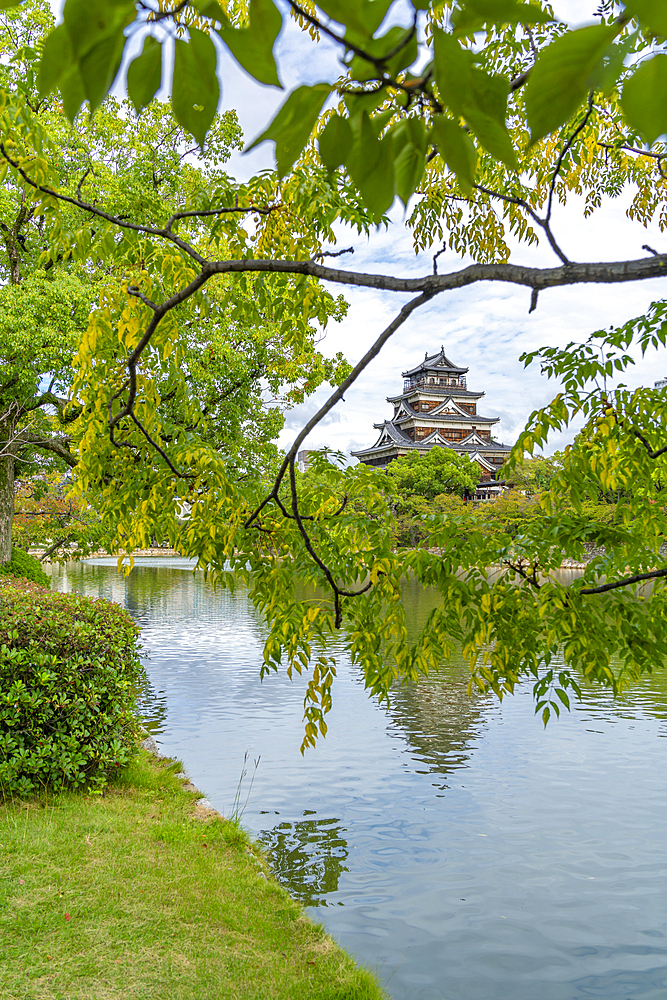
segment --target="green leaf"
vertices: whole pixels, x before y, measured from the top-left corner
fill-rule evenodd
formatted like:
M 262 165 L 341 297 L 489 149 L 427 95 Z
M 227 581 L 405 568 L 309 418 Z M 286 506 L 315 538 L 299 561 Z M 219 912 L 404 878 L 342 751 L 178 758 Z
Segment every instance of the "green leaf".
M 46 37 L 39 66 L 38 87 L 40 95 L 45 96 L 57 87 L 63 74 L 70 69 L 74 58 L 68 33 L 65 26 L 62 22 Z
M 90 48 L 79 61 L 79 69 L 86 97 L 89 102 L 91 111 L 98 107 L 107 94 L 113 84 L 121 64 L 125 41 L 122 26 L 118 29 L 99 39 L 98 43 Z
M 440 115 L 435 115 L 432 122 L 431 140 L 437 147 L 439 154 L 456 176 L 458 181 L 465 193 L 469 193 L 473 186 L 476 163 L 476 153 L 474 145 L 469 136 L 457 123 Z
M 486 24 L 523 24 L 530 25 L 538 23 L 545 23 L 555 20 L 553 16 L 534 4 L 513 2 L 515 0 L 467 0 L 462 9 L 452 11 L 451 20 L 452 26 L 457 33 L 468 33 L 472 30 L 476 30 Z
M 525 93 L 526 109 L 532 144 L 550 133 L 570 119 L 584 100 L 591 86 L 591 76 L 616 35 L 621 29 L 620 25 L 597 24 L 569 32 L 553 41 L 539 56 L 529 77 Z
M 127 72 L 127 85 L 128 93 L 137 113 L 150 104 L 161 84 L 162 64 L 162 46 L 153 36 L 148 36 L 145 40 L 141 54 L 131 62 Z
M 86 98 L 83 83 L 77 66 L 75 63 L 71 70 L 62 77 L 59 84 L 60 91 L 63 102 L 63 108 L 68 119 L 73 122 L 82 105 Z
M 477 110 L 467 109 L 463 112 L 470 127 L 486 150 L 496 159 L 504 163 L 513 170 L 517 169 L 518 165 L 515 152 L 508 132 L 505 126 L 489 115 Z
M 394 52 L 393 56 L 385 61 L 385 70 L 390 76 L 395 77 L 403 70 L 414 63 L 418 54 L 418 45 L 416 31 L 398 26 L 390 28 L 382 37 L 371 39 L 363 44 L 364 51 L 370 56 L 381 60 L 390 53 Z M 363 82 L 379 77 L 378 70 L 374 62 L 355 54 L 348 63 L 351 77 L 356 80 Z
M 219 35 L 236 60 L 249 74 L 260 82 L 269 85 L 281 86 L 273 53 L 273 47 L 282 26 L 282 16 L 272 0 L 249 0 L 249 27 L 241 29 L 233 29 L 226 20 L 218 30 Z
M 372 212 L 376 222 L 380 222 L 383 214 L 391 207 L 395 194 L 395 179 L 393 161 L 392 136 L 388 135 L 382 139 L 378 139 L 368 115 L 364 112 L 359 135 L 347 160 L 347 168 L 366 205 Z
M 603 55 L 602 59 L 591 75 L 590 82 L 592 90 L 603 92 L 606 96 L 612 93 L 623 70 L 625 58 L 630 54 L 636 44 L 637 38 L 637 32 L 632 32 L 624 37 L 621 41 L 611 45 Z
M 345 163 L 353 143 L 353 136 L 349 121 L 336 114 L 332 116 L 319 136 L 318 142 L 320 159 L 328 169 L 335 169 Z
M 509 83 L 506 78 L 498 74 L 490 74 L 474 67 L 471 71 L 472 99 L 476 108 L 496 121 L 504 127 L 507 113 L 507 104 L 509 93 Z
M 0 10 L 7 10 L 15 7 L 24 2 L 24 0 L 0 0 Z
M 402 32 L 404 37 L 397 40 L 397 46 L 402 40 L 404 43 L 396 54 L 392 58 L 387 61 L 387 71 L 391 77 L 397 77 L 399 73 L 411 66 L 416 61 L 418 54 L 418 41 L 417 34 L 410 29 Z M 382 36 L 386 39 L 388 36 Z
M 406 207 L 411 196 L 417 188 L 422 178 L 425 168 L 426 142 L 426 134 L 422 118 L 410 117 L 401 121 L 392 131 L 392 136 L 394 159 L 394 170 L 396 181 L 396 191 Z
M 512 169 L 516 169 L 518 165 L 510 137 L 505 124 L 509 84 L 503 76 L 489 73 L 473 67 L 470 71 L 470 90 L 468 98 L 463 108 L 463 116 L 486 150 L 495 158 L 503 162 Z
M 291 93 L 279 110 L 267 129 L 246 148 L 245 153 L 265 140 L 272 140 L 276 142 L 275 152 L 278 171 L 281 177 L 287 173 L 309 140 L 318 117 L 331 89 L 330 85 L 321 83 L 313 86 L 301 86 Z
M 462 114 L 464 106 L 470 102 L 472 94 L 472 66 L 476 58 L 472 52 L 466 49 L 451 35 L 437 28 L 434 32 L 434 58 L 435 76 L 441 100 L 456 114 Z
M 204 16 L 212 19 L 224 24 L 226 19 L 224 11 L 217 0 L 190 0 L 190 5 L 198 11 Z
M 659 136 L 667 133 L 667 55 L 660 54 L 641 64 L 634 74 L 625 82 L 621 99 L 622 109 L 631 127 L 641 133 L 650 146 Z
M 124 29 L 135 18 L 136 10 L 133 0 L 67 0 L 63 12 L 64 24 L 68 32 L 74 56 L 78 63 L 85 94 L 92 109 L 98 106 L 109 90 L 118 72 L 125 43 Z
M 348 92 L 344 96 L 344 102 L 348 110 L 350 116 L 350 120 L 358 116 L 360 117 L 362 111 L 366 111 L 370 116 L 386 99 L 386 93 L 383 89 L 375 92 L 352 94 Z
M 377 139 L 395 115 L 396 113 L 394 108 L 390 108 L 376 115 L 370 117 L 371 123 Z
M 115 30 L 119 24 L 127 25 L 135 18 L 136 6 L 133 0 L 66 0 L 63 10 L 63 20 L 69 35 L 75 55 L 80 58 L 111 30 Z
M 214 44 L 208 35 L 198 29 L 189 28 L 190 39 L 189 43 L 179 39 L 175 40 L 174 71 L 172 93 L 172 108 L 177 121 L 185 130 L 193 136 L 201 147 L 216 114 L 219 96 L 219 84 L 216 73 L 217 56 Z
M 626 13 L 632 15 L 642 26 L 648 28 L 651 32 L 667 38 L 667 7 L 663 0 L 625 0 Z
M 381 74 L 376 66 L 373 62 L 358 55 L 354 55 L 349 64 L 349 74 L 351 79 L 358 82 L 367 82 L 378 78 Z
M 354 34 L 358 34 L 364 38 L 371 38 L 380 26 L 393 0 L 317 0 L 317 6 L 338 23 L 342 24 Z
M 570 704 L 568 696 L 565 691 L 559 688 L 556 688 L 555 691 L 556 694 L 564 706 L 569 709 L 570 708 Z
M 411 196 L 417 188 L 422 178 L 425 167 L 425 158 L 423 153 L 412 144 L 406 144 L 394 161 L 394 170 L 396 181 L 396 189 L 399 197 L 406 207 Z

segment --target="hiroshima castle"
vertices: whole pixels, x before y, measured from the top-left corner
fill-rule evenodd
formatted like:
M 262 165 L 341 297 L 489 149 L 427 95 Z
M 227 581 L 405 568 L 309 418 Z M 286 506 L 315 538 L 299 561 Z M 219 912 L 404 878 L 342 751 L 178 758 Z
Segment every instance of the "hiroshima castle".
M 466 377 L 469 369 L 458 367 L 448 360 L 442 347 L 440 352 L 432 356 L 426 355 L 421 365 L 403 373 L 403 393 L 386 399 L 394 408 L 393 418 L 374 425 L 381 433 L 373 447 L 351 452 L 363 463 L 385 468 L 393 459 L 415 452 L 422 454 L 434 447 L 449 448 L 458 453 L 467 453 L 472 461 L 479 465 L 482 483 L 495 480 L 497 471 L 506 459 L 512 447 L 496 442 L 491 435 L 491 428 L 499 422 L 499 418 L 485 417 L 477 413 L 477 402 L 486 394 L 468 389 Z

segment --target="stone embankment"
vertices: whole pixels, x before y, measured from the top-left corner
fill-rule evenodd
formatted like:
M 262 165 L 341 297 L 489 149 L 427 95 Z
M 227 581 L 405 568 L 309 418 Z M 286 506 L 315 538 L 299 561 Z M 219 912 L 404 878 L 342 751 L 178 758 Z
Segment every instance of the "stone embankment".
M 195 801 L 194 808 L 194 813 L 196 818 L 222 817 L 220 813 L 213 807 L 208 799 L 204 797 L 200 797 Z M 153 755 L 159 761 L 165 760 L 170 761 L 173 759 L 162 754 L 158 745 L 153 737 L 149 735 L 141 743 L 142 748 Z M 201 794 L 194 784 L 191 782 L 185 772 L 180 772 L 175 776 L 182 783 L 182 787 L 184 791 Z
M 180 553 L 173 549 L 169 548 L 156 547 L 147 549 L 135 550 L 132 554 L 134 558 L 143 557 L 180 557 Z M 117 553 L 111 554 L 105 551 L 99 550 L 88 555 L 84 558 L 118 558 L 119 555 L 124 555 L 127 553 Z M 30 549 L 29 554 L 39 558 L 42 556 L 44 549 Z M 71 558 L 76 558 L 76 552 L 70 552 Z

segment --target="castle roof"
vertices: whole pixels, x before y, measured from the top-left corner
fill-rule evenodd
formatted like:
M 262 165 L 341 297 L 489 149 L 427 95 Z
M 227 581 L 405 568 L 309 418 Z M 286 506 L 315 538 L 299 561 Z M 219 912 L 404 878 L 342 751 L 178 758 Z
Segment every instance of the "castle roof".
M 467 373 L 469 369 L 456 366 L 446 357 L 443 346 L 441 351 L 429 357 L 426 351 L 424 361 L 419 365 L 413 369 L 403 372 L 403 377 L 408 378 L 423 371 L 426 372 L 441 374 L 462 375 Z
M 453 450 L 458 453 L 467 452 L 471 458 L 486 454 L 508 453 L 512 450 L 510 446 L 494 441 L 488 441 L 478 435 L 476 431 L 471 431 L 466 437 L 459 441 L 452 441 L 442 436 L 437 429 L 428 436 L 418 441 L 414 441 L 395 424 L 388 420 L 374 425 L 380 432 L 379 438 L 372 447 L 351 452 L 354 457 L 367 456 L 387 450 L 397 448 L 427 452 L 435 445 Z
M 362 461 L 374 465 L 385 466 L 396 457 L 410 453 L 426 453 L 434 447 L 452 450 L 456 454 L 466 454 L 494 477 L 512 447 L 490 439 L 490 427 L 498 423 L 499 418 L 483 416 L 475 412 L 477 402 L 485 393 L 468 391 L 466 383 L 467 368 L 457 366 L 446 356 L 443 346 L 439 352 L 429 356 L 427 351 L 421 364 L 403 373 L 406 380 L 403 393 L 387 399 L 395 406 L 393 418 L 374 424 L 380 435 L 373 446 L 353 451 L 353 455 Z
M 427 396 L 436 397 L 442 397 L 443 393 L 454 394 L 458 397 L 473 400 L 478 400 L 484 396 L 485 392 L 475 392 L 464 387 L 448 385 L 426 385 L 411 386 L 402 393 L 393 397 L 386 397 L 387 402 L 391 403 L 395 403 L 401 400 L 416 396 L 423 397 Z
M 400 398 L 398 409 L 393 418 L 394 422 L 398 424 L 408 419 L 416 418 L 422 421 L 432 422 L 433 417 L 437 420 L 454 421 L 462 421 L 469 424 L 496 424 L 500 418 L 486 417 L 476 414 L 471 414 L 463 409 L 450 394 L 433 408 L 427 411 L 417 411 L 406 399 Z M 382 426 L 382 422 L 374 425 L 377 429 Z

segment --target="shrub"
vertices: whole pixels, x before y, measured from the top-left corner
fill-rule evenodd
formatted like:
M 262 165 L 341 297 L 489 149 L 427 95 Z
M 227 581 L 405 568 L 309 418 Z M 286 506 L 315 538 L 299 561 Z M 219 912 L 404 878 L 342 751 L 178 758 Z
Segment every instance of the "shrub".
M 7 583 L 0 591 L 0 790 L 25 794 L 43 787 L 84 786 L 92 790 L 102 788 L 116 768 L 128 762 L 136 751 L 138 726 L 134 711 L 138 686 L 144 675 L 138 655 L 138 628 L 124 609 L 107 601 L 47 591 L 28 585 Z
M 50 582 L 48 575 L 43 570 L 40 561 L 23 550 L 12 546 L 11 558 L 10 562 L 0 566 L 0 572 L 16 577 L 28 579 L 43 586 L 49 586 Z

